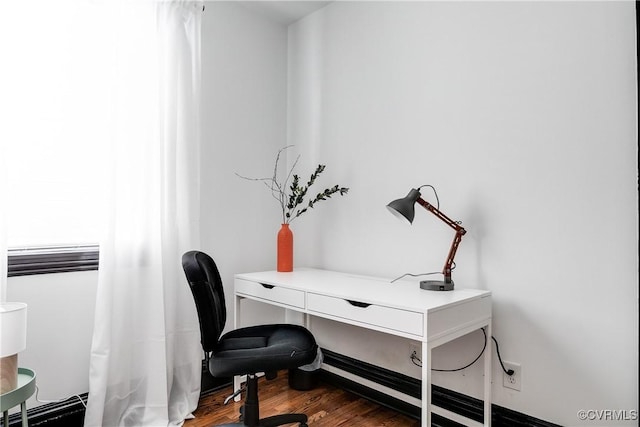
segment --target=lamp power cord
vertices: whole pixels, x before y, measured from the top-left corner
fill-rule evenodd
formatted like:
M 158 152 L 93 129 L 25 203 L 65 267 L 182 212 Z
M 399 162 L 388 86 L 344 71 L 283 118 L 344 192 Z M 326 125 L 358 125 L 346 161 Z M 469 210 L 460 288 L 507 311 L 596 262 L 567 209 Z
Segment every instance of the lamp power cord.
M 442 372 L 455 372 L 463 370 L 471 366 L 477 362 L 484 353 L 486 349 L 488 341 L 487 332 L 486 334 L 485 328 L 481 328 L 484 335 L 484 342 L 483 347 L 479 354 L 473 361 L 464 366 L 459 368 L 449 369 L 440 369 L 432 368 L 431 371 Z M 507 370 L 504 365 L 499 349 L 499 344 L 495 337 L 491 337 L 495 343 L 497 356 L 500 363 L 502 369 L 506 374 L 510 376 L 514 374 L 514 371 L 511 369 Z M 417 366 L 422 367 L 422 362 L 414 350 L 410 357 L 410 361 Z

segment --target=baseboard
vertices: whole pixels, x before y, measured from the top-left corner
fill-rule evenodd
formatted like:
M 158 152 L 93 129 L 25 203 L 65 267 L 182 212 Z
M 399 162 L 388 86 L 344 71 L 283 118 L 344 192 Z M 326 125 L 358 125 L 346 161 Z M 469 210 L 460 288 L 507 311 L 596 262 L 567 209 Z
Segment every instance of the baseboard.
M 324 349 L 323 348 L 324 363 L 365 379 L 415 398 L 421 398 L 421 380 L 411 377 Z M 420 419 L 420 410 L 415 406 L 348 379 L 322 369 L 320 375 L 325 382 L 341 387 L 375 402 L 417 419 Z M 483 422 L 483 401 L 445 388 L 432 385 L 432 403 L 443 408 L 479 422 Z M 562 427 L 555 424 L 493 404 L 492 409 L 492 427 Z M 459 427 L 459 424 L 434 414 L 432 427 Z
M 88 394 L 84 393 L 77 397 L 73 397 L 63 402 L 51 403 L 28 409 L 28 422 L 30 427 L 82 427 L 84 422 L 85 408 L 79 397 L 86 403 Z M 22 426 L 21 417 L 21 413 L 19 412 L 10 415 L 8 426 L 13 427 Z
M 410 396 L 420 399 L 421 389 L 420 380 L 324 349 L 323 348 L 324 362 L 329 365 Z M 30 427 L 83 427 L 85 408 L 78 398 L 72 398 L 64 402 L 46 404 L 28 410 L 29 423 Z M 318 372 L 322 380 L 416 419 L 420 419 L 420 411 L 418 407 L 328 371 L 322 369 Z M 437 386 L 432 386 L 432 402 L 443 408 L 481 422 L 483 417 L 483 401 Z M 492 409 L 492 427 L 559 427 L 560 426 L 493 404 Z M 231 385 L 231 378 L 215 378 L 210 375 L 203 361 L 202 374 L 202 395 L 207 394 Z M 461 425 L 434 414 L 432 427 L 460 427 Z M 9 416 L 9 427 L 21 426 L 20 412 Z M 78 396 L 86 403 L 87 393 Z

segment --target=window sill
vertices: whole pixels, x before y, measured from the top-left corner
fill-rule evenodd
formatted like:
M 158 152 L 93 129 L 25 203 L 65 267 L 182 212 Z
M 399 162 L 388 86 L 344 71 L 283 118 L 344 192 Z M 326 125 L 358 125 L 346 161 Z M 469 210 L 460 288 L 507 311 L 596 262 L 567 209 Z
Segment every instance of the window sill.
M 8 250 L 8 277 L 30 275 L 85 271 L 97 270 L 99 262 L 99 245 L 77 245 L 75 246 L 37 247 L 33 248 L 16 248 Z

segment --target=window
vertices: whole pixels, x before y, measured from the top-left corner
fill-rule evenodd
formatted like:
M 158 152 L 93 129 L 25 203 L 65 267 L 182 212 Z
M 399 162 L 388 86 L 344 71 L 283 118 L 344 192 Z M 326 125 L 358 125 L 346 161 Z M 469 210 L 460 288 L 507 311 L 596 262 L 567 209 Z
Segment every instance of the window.
M 102 160 L 108 150 L 110 102 L 109 31 L 102 27 L 98 2 L 58 1 L 54 2 L 37 0 L 28 6 L 12 3 L 0 22 L 3 56 L 10 63 L 0 71 L 3 97 L 0 113 L 6 121 L 0 129 L 0 137 L 6 162 L 7 194 L 2 204 L 6 214 L 9 254 L 9 275 L 62 271 L 73 271 L 97 267 L 97 246 L 103 222 L 101 211 L 104 192 Z M 25 26 L 23 18 L 28 15 L 29 25 Z

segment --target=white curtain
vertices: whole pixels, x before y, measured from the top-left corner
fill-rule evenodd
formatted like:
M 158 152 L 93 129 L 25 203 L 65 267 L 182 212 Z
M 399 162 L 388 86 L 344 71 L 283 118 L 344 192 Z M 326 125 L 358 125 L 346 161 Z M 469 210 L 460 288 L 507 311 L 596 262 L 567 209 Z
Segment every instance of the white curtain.
M 0 140 L 0 303 L 6 301 L 7 288 L 7 241 L 6 234 L 7 230 L 6 225 L 6 209 L 3 205 L 7 200 L 7 193 L 6 188 L 7 182 L 6 169 L 6 156 L 5 143 Z
M 5 302 L 7 297 L 7 211 L 8 192 L 7 189 L 8 182 L 7 167 L 8 146 L 11 133 L 7 133 L 0 137 L 0 302 Z M 0 103 L 0 115 L 3 119 L 0 119 L 0 122 L 4 124 L 2 120 L 6 117 L 10 106 L 5 104 L 3 99 Z M 6 25 L 6 18 L 0 17 L 0 37 L 4 38 L 6 29 L 8 29 L 8 25 Z M 6 78 L 4 73 L 0 72 L 0 79 Z M 11 98 L 6 95 L 6 91 L 2 90 L 5 94 L 2 98 Z M 0 89 L 5 89 L 4 85 L 0 84 Z M 6 11 L 10 14 L 11 10 Z
M 157 426 L 180 425 L 197 406 L 200 391 L 201 353 L 199 327 L 191 295 L 180 264 L 182 253 L 199 246 L 199 141 L 200 25 L 203 3 L 187 1 L 121 1 L 110 3 L 103 19 L 111 19 L 114 29 L 112 123 L 107 131 L 111 133 L 110 171 L 106 186 L 108 231 L 100 246 L 100 265 L 93 341 L 91 354 L 89 399 L 84 426 Z

